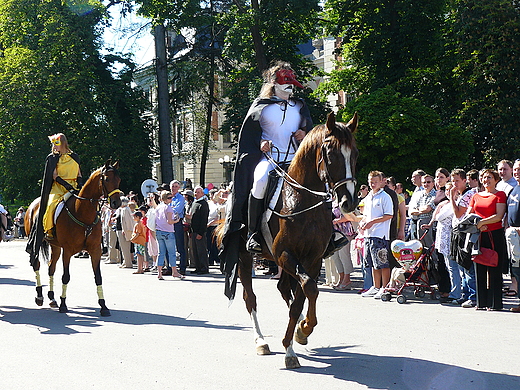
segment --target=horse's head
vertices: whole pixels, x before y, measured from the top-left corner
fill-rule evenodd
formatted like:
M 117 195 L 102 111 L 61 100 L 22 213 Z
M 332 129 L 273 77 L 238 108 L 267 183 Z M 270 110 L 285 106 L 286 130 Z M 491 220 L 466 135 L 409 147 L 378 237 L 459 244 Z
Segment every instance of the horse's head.
M 357 206 L 359 201 L 356 192 L 355 168 L 358 155 L 358 152 L 353 134 L 357 128 L 358 122 L 357 112 L 347 124 L 339 122 L 336 122 L 334 113 L 329 113 L 327 120 L 325 137 L 321 148 L 318 153 L 322 153 L 318 159 L 319 163 L 318 168 L 320 177 L 322 181 L 327 182 L 332 189 L 341 211 L 344 213 L 352 212 Z
M 111 164 L 110 158 L 100 170 L 100 184 L 101 182 L 103 196 L 107 198 L 108 205 L 113 209 L 118 209 L 121 205 L 121 201 L 120 197 L 122 193 L 119 189 L 120 179 L 118 171 L 119 165 L 119 161 L 114 162 L 116 163 Z

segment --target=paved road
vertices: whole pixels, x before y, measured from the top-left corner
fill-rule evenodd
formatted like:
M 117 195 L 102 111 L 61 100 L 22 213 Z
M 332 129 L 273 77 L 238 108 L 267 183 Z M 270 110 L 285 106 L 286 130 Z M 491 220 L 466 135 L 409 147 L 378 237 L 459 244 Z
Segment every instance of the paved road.
M 284 369 L 284 353 L 281 341 L 286 325 L 287 311 L 273 281 L 263 276 L 253 280 L 259 301 L 259 318 L 273 355 L 256 357 L 248 314 L 239 298 L 230 307 L 223 293 L 223 279 L 214 268 L 211 275 L 189 277 L 184 281 L 172 280 L 158 281 L 155 275 L 132 275 L 132 271 L 103 264 L 105 298 L 113 316 L 105 318 L 99 316 L 96 293 L 89 259 L 73 259 L 67 299 L 70 313 L 61 314 L 47 306 L 36 307 L 33 274 L 23 249 L 23 240 L 0 244 L 0 389 L 212 389 L 384 389 L 401 390 L 444 389 L 448 390 L 483 389 L 520 389 L 520 367 L 518 363 L 518 349 L 520 345 L 520 315 L 507 312 L 484 312 L 441 305 L 428 300 L 403 305 L 361 297 L 353 292 L 337 292 L 322 286 L 318 302 L 318 326 L 306 346 L 295 345 L 302 368 L 293 371 Z M 507 307 L 518 304 L 518 300 L 507 300 Z

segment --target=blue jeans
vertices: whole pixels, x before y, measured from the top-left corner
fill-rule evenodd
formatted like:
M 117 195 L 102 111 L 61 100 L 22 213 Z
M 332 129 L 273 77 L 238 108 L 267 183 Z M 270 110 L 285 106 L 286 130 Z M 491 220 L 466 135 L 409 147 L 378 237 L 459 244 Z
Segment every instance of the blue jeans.
M 461 291 L 462 284 L 461 283 L 461 272 L 458 263 L 454 260 L 453 260 L 451 256 L 446 256 L 445 254 L 444 258 L 446 267 L 448 271 L 450 279 L 451 286 L 451 290 L 449 294 L 449 298 L 456 299 L 456 300 L 460 299 L 462 294 Z
M 159 246 L 159 253 L 157 263 L 157 265 L 162 267 L 164 264 L 165 254 L 168 253 L 168 262 L 171 267 L 176 267 L 176 246 L 175 233 L 156 230 L 156 235 Z
M 462 280 L 462 293 L 463 297 L 467 300 L 476 301 L 476 289 L 475 270 L 473 266 L 468 270 L 463 267 L 459 265 L 459 270 L 463 273 Z

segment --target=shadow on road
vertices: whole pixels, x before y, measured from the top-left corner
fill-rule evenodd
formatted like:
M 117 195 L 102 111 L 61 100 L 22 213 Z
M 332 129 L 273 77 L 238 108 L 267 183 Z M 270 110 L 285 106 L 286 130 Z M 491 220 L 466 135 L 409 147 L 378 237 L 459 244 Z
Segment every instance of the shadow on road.
M 0 309 L 0 320 L 15 325 L 23 325 L 35 327 L 43 334 L 57 335 L 64 334 L 89 333 L 88 328 L 98 327 L 102 326 L 106 323 L 113 323 L 131 325 L 160 325 L 190 327 L 198 327 L 206 329 L 241 330 L 249 330 L 251 329 L 239 326 L 218 325 L 210 323 L 206 321 L 194 320 L 167 315 L 124 310 L 111 310 L 112 317 L 99 317 L 99 309 L 80 307 L 69 308 L 69 313 L 58 313 L 57 309 L 43 308 L 31 308 L 8 306 L 2 306 Z
M 414 358 L 371 355 L 359 353 L 348 352 L 348 346 L 338 347 L 318 348 L 310 350 L 308 354 L 301 355 L 302 367 L 295 372 L 330 375 L 335 378 L 364 385 L 371 389 L 408 390 L 428 390 L 432 389 L 443 390 L 463 389 L 469 390 L 504 389 L 518 388 L 520 381 L 520 377 L 511 375 L 485 372 L 452 365 Z M 305 367 L 304 359 L 319 363 L 323 367 Z

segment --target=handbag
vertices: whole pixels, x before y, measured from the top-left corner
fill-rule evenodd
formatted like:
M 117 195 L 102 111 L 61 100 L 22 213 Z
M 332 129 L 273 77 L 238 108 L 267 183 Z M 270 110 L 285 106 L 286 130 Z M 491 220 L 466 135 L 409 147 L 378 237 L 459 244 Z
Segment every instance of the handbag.
M 494 243 L 492 235 L 489 231 L 488 233 L 491 241 L 492 249 L 480 247 L 480 254 L 472 257 L 473 261 L 479 264 L 490 267 L 498 267 L 498 253 L 494 249 Z

